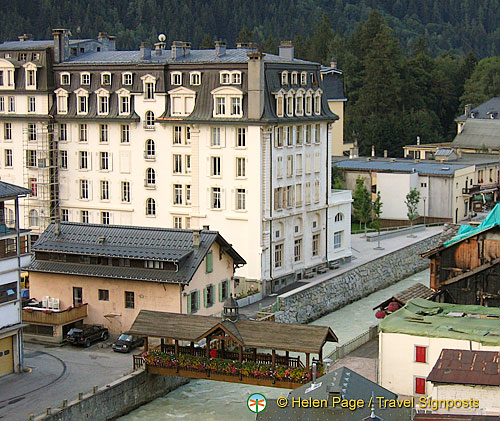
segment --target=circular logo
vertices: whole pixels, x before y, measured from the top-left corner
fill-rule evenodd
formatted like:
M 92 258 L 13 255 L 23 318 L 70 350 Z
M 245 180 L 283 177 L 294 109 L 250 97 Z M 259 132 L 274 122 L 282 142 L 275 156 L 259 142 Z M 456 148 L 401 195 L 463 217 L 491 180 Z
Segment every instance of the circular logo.
M 251 395 L 250 395 L 247 401 L 247 406 L 250 411 L 254 413 L 260 413 L 266 408 L 267 404 L 266 398 L 261 394 L 259 393 L 255 393 Z

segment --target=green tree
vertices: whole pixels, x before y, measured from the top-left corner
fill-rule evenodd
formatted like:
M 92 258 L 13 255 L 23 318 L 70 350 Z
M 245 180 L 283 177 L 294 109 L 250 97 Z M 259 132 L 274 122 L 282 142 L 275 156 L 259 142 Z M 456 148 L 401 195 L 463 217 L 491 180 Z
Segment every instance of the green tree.
M 460 98 L 462 107 L 466 104 L 472 104 L 476 106 L 495 96 L 500 96 L 500 57 L 491 57 L 482 60 L 478 63 L 469 79 L 465 83 L 464 95 Z
M 214 47 L 214 42 L 211 37 L 210 34 L 206 34 L 206 35 L 201 44 L 200 45 L 200 49 L 213 49 Z
M 410 222 L 410 237 L 413 237 L 413 222 L 419 215 L 417 210 L 420 199 L 420 193 L 416 188 L 412 188 L 408 194 L 407 193 L 405 203 L 407 207 L 407 216 Z
M 359 176 L 356 181 L 356 186 L 353 195 L 353 209 L 355 218 L 361 223 L 364 224 L 365 234 L 365 238 L 367 233 L 367 224 L 371 219 L 371 201 L 370 194 L 366 188 L 364 184 L 364 180 Z
M 374 201 L 373 206 L 373 216 L 374 216 L 373 220 L 372 225 L 377 231 L 377 240 L 378 244 L 376 248 L 376 249 L 380 250 L 383 249 L 380 245 L 380 237 L 381 219 L 383 203 L 382 204 L 380 192 L 377 192 L 376 200 Z
M 326 13 L 324 13 L 310 41 L 310 53 L 308 59 L 319 63 L 326 64 L 330 61 L 329 52 L 329 44 L 332 40 L 333 36 L 330 19 Z
M 244 26 L 240 31 L 237 37 L 236 38 L 236 42 L 243 43 L 247 43 L 253 40 L 253 32 L 250 30 L 249 30 L 247 26 Z

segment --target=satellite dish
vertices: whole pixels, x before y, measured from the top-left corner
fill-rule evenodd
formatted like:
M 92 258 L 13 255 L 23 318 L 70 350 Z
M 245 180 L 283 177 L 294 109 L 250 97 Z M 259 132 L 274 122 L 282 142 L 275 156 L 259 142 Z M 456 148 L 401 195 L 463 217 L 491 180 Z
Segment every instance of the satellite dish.
M 164 42 L 166 39 L 166 35 L 162 33 L 163 34 L 159 34 L 158 36 L 158 40 L 161 42 Z

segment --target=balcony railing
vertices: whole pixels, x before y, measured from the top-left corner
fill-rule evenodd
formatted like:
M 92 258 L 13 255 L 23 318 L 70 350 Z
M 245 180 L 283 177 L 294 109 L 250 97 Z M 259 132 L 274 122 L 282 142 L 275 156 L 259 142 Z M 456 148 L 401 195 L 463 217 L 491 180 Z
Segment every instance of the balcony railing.
M 56 325 L 64 325 L 83 318 L 87 316 L 88 307 L 87 303 L 77 307 L 72 307 L 65 310 L 54 310 L 45 308 L 31 307 L 23 307 L 22 318 L 24 323 L 26 323 Z

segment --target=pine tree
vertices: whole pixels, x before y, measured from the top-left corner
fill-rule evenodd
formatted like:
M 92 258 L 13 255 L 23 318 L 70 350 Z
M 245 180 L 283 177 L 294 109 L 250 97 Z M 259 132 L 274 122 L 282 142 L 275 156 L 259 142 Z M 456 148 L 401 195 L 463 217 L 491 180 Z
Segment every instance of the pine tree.
M 200 49 L 213 49 L 214 47 L 214 42 L 211 37 L 210 34 L 206 34 L 201 44 L 200 45 Z

